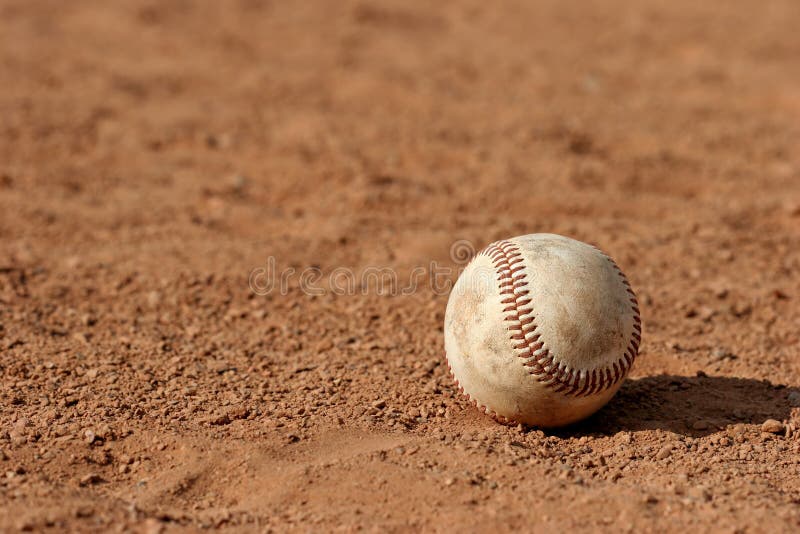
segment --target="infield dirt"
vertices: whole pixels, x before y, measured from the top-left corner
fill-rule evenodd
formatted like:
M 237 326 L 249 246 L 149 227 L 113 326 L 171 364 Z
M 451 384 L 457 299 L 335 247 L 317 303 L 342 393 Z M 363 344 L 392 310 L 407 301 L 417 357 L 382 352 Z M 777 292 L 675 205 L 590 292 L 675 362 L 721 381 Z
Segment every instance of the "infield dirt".
M 796 532 L 800 518 L 800 2 L 655 2 L 396 2 L 133 2 L 0 1 L 0 529 L 169 532 L 214 527 L 235 531 L 491 531 L 651 531 Z M 447 290 L 464 261 L 450 248 L 480 248 L 499 238 L 550 231 L 593 243 L 613 256 L 639 293 L 645 338 L 631 376 L 608 406 L 582 424 L 556 431 L 500 426 L 458 396 L 444 363 L 442 329 Z M 364 271 L 390 273 L 406 291 L 387 295 L 370 282 L 361 290 Z M 330 291 L 331 273 L 356 282 L 354 290 Z M 264 281 L 294 268 L 285 292 Z

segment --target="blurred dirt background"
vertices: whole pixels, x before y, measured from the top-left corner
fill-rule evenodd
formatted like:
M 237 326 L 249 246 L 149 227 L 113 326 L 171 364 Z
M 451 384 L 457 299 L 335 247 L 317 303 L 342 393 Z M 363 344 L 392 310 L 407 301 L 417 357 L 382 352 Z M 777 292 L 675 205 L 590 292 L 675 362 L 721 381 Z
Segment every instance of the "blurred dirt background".
M 218 528 L 240 531 L 565 530 L 775 532 L 800 528 L 800 218 L 800 2 L 783 1 L 563 2 L 281 2 L 256 0 L 140 2 L 2 0 L 0 12 L 0 529 L 158 532 Z M 456 269 L 449 248 L 460 239 L 481 247 L 496 239 L 546 230 L 598 244 L 618 261 L 639 293 L 646 330 L 642 353 L 621 393 L 595 417 L 558 432 L 499 426 L 458 397 L 444 366 L 442 324 L 447 295 L 424 280 L 412 294 L 305 295 L 292 277 L 287 295 L 251 291 L 248 279 L 275 258 L 277 270 L 392 268 L 405 280 L 432 261 Z

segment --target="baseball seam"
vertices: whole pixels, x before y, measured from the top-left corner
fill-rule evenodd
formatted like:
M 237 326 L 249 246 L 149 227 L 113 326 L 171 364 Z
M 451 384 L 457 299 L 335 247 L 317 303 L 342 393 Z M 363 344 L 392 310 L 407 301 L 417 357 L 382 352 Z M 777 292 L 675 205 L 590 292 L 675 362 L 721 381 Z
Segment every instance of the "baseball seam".
M 592 369 L 575 369 L 558 359 L 546 345 L 538 328 L 523 263 L 524 259 L 518 246 L 512 242 L 503 240 L 491 244 L 480 253 L 490 258 L 496 271 L 505 317 L 517 356 L 525 360 L 523 364 L 538 381 L 557 392 L 579 397 L 592 395 L 609 389 L 625 377 L 638 354 L 642 331 L 638 302 L 630 284 L 622 271 L 610 257 L 598 250 L 616 271 L 628 294 L 633 316 L 633 332 L 626 350 L 617 360 L 603 367 Z

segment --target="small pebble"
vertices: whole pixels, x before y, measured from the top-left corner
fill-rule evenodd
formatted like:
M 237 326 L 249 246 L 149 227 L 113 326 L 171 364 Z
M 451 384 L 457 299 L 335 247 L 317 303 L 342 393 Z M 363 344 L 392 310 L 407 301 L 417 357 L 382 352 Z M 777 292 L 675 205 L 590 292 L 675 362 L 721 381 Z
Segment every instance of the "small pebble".
M 86 518 L 94 516 L 94 509 L 89 506 L 80 506 L 75 510 L 74 514 L 76 518 Z
M 656 455 L 656 459 L 661 460 L 668 458 L 672 453 L 673 448 L 672 445 L 667 445 L 660 449 L 658 453 Z
M 772 419 L 768 419 L 762 424 L 761 429 L 762 432 L 777 434 L 783 433 L 785 428 L 783 424 L 779 421 Z
M 92 485 L 101 482 L 103 480 L 98 474 L 94 473 L 90 473 L 80 478 L 79 482 L 81 486 Z
M 701 431 L 709 429 L 711 425 L 708 421 L 702 420 L 697 420 L 699 421 L 695 421 L 692 425 L 692 429 Z

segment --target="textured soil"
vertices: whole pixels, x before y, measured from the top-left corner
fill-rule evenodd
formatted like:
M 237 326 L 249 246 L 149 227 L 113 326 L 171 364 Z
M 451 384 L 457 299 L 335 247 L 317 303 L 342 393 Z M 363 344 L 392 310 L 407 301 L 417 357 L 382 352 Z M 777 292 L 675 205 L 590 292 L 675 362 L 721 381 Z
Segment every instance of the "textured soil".
M 263 2 L 258 0 L 137 2 L 0 1 L 0 530 L 168 531 L 213 528 L 235 531 L 473 531 L 506 530 L 791 532 L 800 529 L 800 3 L 794 0 L 706 2 L 385 2 Z M 576 426 L 553 431 L 499 425 L 457 395 L 443 357 L 442 322 L 448 291 L 429 282 L 433 260 L 451 282 L 462 260 L 450 251 L 454 243 L 481 248 L 493 240 L 534 232 L 554 232 L 591 242 L 614 256 L 639 294 L 644 324 L 642 352 L 621 392 L 599 413 Z M 388 294 L 372 283 L 351 291 L 303 291 L 298 273 L 312 266 L 322 288 L 334 270 L 394 269 L 401 282 L 425 272 L 415 290 Z M 251 284 L 272 268 L 296 270 L 284 291 Z

